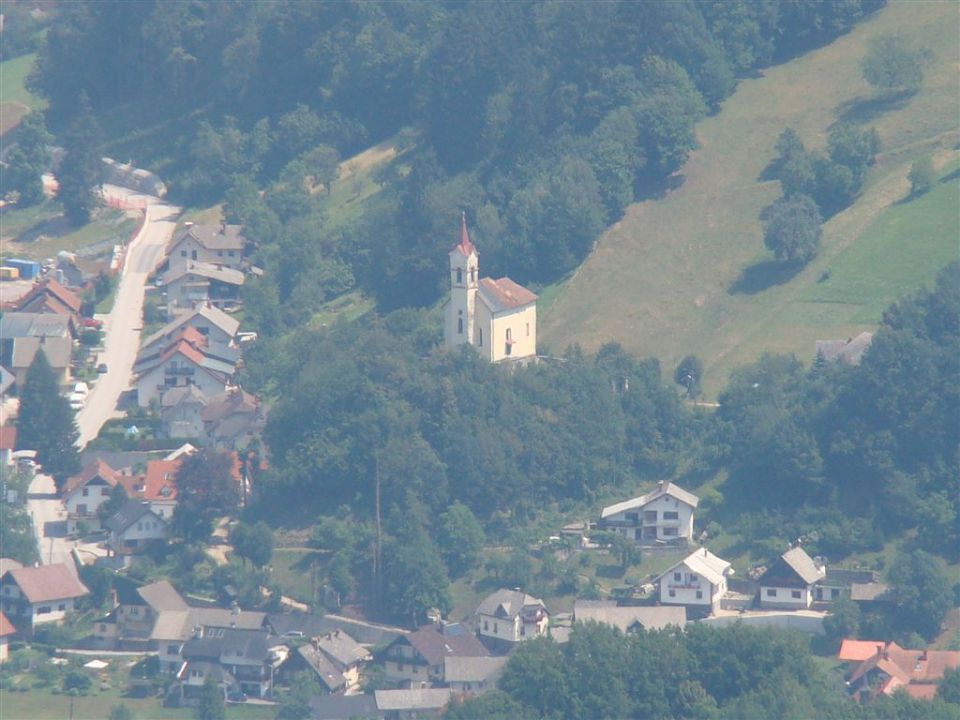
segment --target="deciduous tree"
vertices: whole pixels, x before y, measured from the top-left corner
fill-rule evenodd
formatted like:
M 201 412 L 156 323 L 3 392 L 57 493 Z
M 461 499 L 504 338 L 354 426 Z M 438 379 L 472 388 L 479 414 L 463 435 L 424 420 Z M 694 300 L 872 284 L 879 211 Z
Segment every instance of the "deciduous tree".
M 764 243 L 780 261 L 806 263 L 814 257 L 819 247 L 821 232 L 821 217 L 816 205 L 809 196 L 798 196 L 790 198 L 783 198 L 764 209 L 761 218 L 764 228 Z
M 213 530 L 213 523 L 216 518 L 233 514 L 239 506 L 239 490 L 237 482 L 233 475 L 233 460 L 226 452 L 205 449 L 183 458 L 175 477 L 178 493 L 178 502 L 173 519 L 173 529 L 181 537 L 190 542 L 205 541 Z
M 923 79 L 923 64 L 929 56 L 928 52 L 914 48 L 901 36 L 887 35 L 876 38 L 870 42 L 867 54 L 862 61 L 861 68 L 864 79 L 883 93 L 915 93 L 920 89 Z

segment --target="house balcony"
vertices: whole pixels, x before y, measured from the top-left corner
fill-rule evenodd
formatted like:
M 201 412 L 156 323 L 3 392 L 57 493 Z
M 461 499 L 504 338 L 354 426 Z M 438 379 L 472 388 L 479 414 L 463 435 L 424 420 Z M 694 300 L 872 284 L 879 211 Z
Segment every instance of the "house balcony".
M 195 368 L 191 367 L 173 367 L 169 366 L 165 368 L 165 375 L 178 375 L 182 376 L 195 374 Z
M 698 582 L 674 582 L 676 581 L 667 583 L 668 589 L 687 589 L 698 590 L 703 589 L 702 585 Z

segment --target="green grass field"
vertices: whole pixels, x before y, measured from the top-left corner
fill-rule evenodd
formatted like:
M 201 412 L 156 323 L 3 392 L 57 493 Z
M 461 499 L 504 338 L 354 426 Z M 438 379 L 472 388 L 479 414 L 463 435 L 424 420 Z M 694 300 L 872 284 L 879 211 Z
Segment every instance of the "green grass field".
M 11 210 L 0 215 L 0 236 L 3 240 L 2 253 L 7 255 L 38 260 L 53 257 L 61 250 L 74 251 L 97 243 L 109 241 L 116 243 L 126 242 L 139 222 L 121 210 L 104 209 L 98 212 L 94 219 L 83 227 L 72 229 L 66 222 L 58 205 L 50 199 L 38 205 L 20 210 Z
M 30 54 L 0 62 L 0 136 L 4 135 L 18 124 L 23 116 L 32 110 L 45 108 L 46 103 L 43 99 L 31 94 L 25 87 L 25 80 L 32 67 L 36 55 Z
M 744 80 L 719 113 L 697 126 L 701 146 L 683 169 L 683 184 L 663 198 L 630 205 L 622 221 L 609 228 L 583 266 L 558 288 L 548 288 L 541 303 L 541 343 L 556 352 L 575 342 L 591 350 L 614 340 L 636 355 L 660 357 L 667 374 L 686 353 L 697 354 L 705 364 L 705 392 L 712 397 L 723 387 L 730 371 L 768 351 L 793 353 L 809 361 L 816 339 L 844 337 L 875 326 L 883 307 L 932 278 L 944 263 L 957 253 L 956 188 L 952 181 L 924 198 L 896 206 L 908 193 L 907 173 L 913 158 L 935 152 L 940 162 L 954 163 L 960 95 L 956 76 L 960 53 L 955 30 L 960 11 L 956 2 L 894 2 L 830 45 L 764 72 L 762 77 Z M 823 146 L 829 127 L 840 118 L 876 127 L 885 147 L 858 202 L 825 224 L 821 254 L 790 281 L 759 289 L 768 256 L 763 247 L 759 212 L 779 195 L 778 183 L 758 180 L 773 155 L 776 138 L 787 125 L 797 129 L 809 147 Z M 872 89 L 861 79 L 859 65 L 869 39 L 890 33 L 903 35 L 933 53 L 921 91 L 906 103 L 876 114 Z M 904 227 L 911 237 L 898 237 Z

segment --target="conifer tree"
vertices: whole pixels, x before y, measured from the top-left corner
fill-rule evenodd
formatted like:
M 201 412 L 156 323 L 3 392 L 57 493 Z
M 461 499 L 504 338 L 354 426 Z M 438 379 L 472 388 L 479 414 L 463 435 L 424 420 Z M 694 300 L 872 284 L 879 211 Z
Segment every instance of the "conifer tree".
M 17 448 L 37 450 L 38 458 L 46 473 L 53 475 L 59 488 L 65 479 L 80 470 L 79 454 L 76 445 L 78 433 L 68 400 L 60 395 L 57 379 L 44 351 L 40 348 L 29 368 L 20 395 L 20 405 L 18 421 Z

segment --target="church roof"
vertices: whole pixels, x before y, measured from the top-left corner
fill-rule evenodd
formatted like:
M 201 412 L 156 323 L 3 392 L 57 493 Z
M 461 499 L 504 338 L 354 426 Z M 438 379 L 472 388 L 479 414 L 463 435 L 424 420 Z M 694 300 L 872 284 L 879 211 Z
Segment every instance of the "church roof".
M 481 279 L 479 283 L 480 295 L 493 312 L 510 310 L 534 303 L 537 299 L 537 295 L 507 277 L 498 279 L 486 278 Z
M 461 220 L 461 233 L 460 242 L 449 252 L 459 252 L 465 257 L 469 257 L 470 254 L 479 254 L 470 239 L 466 221 L 466 215 L 464 211 Z

